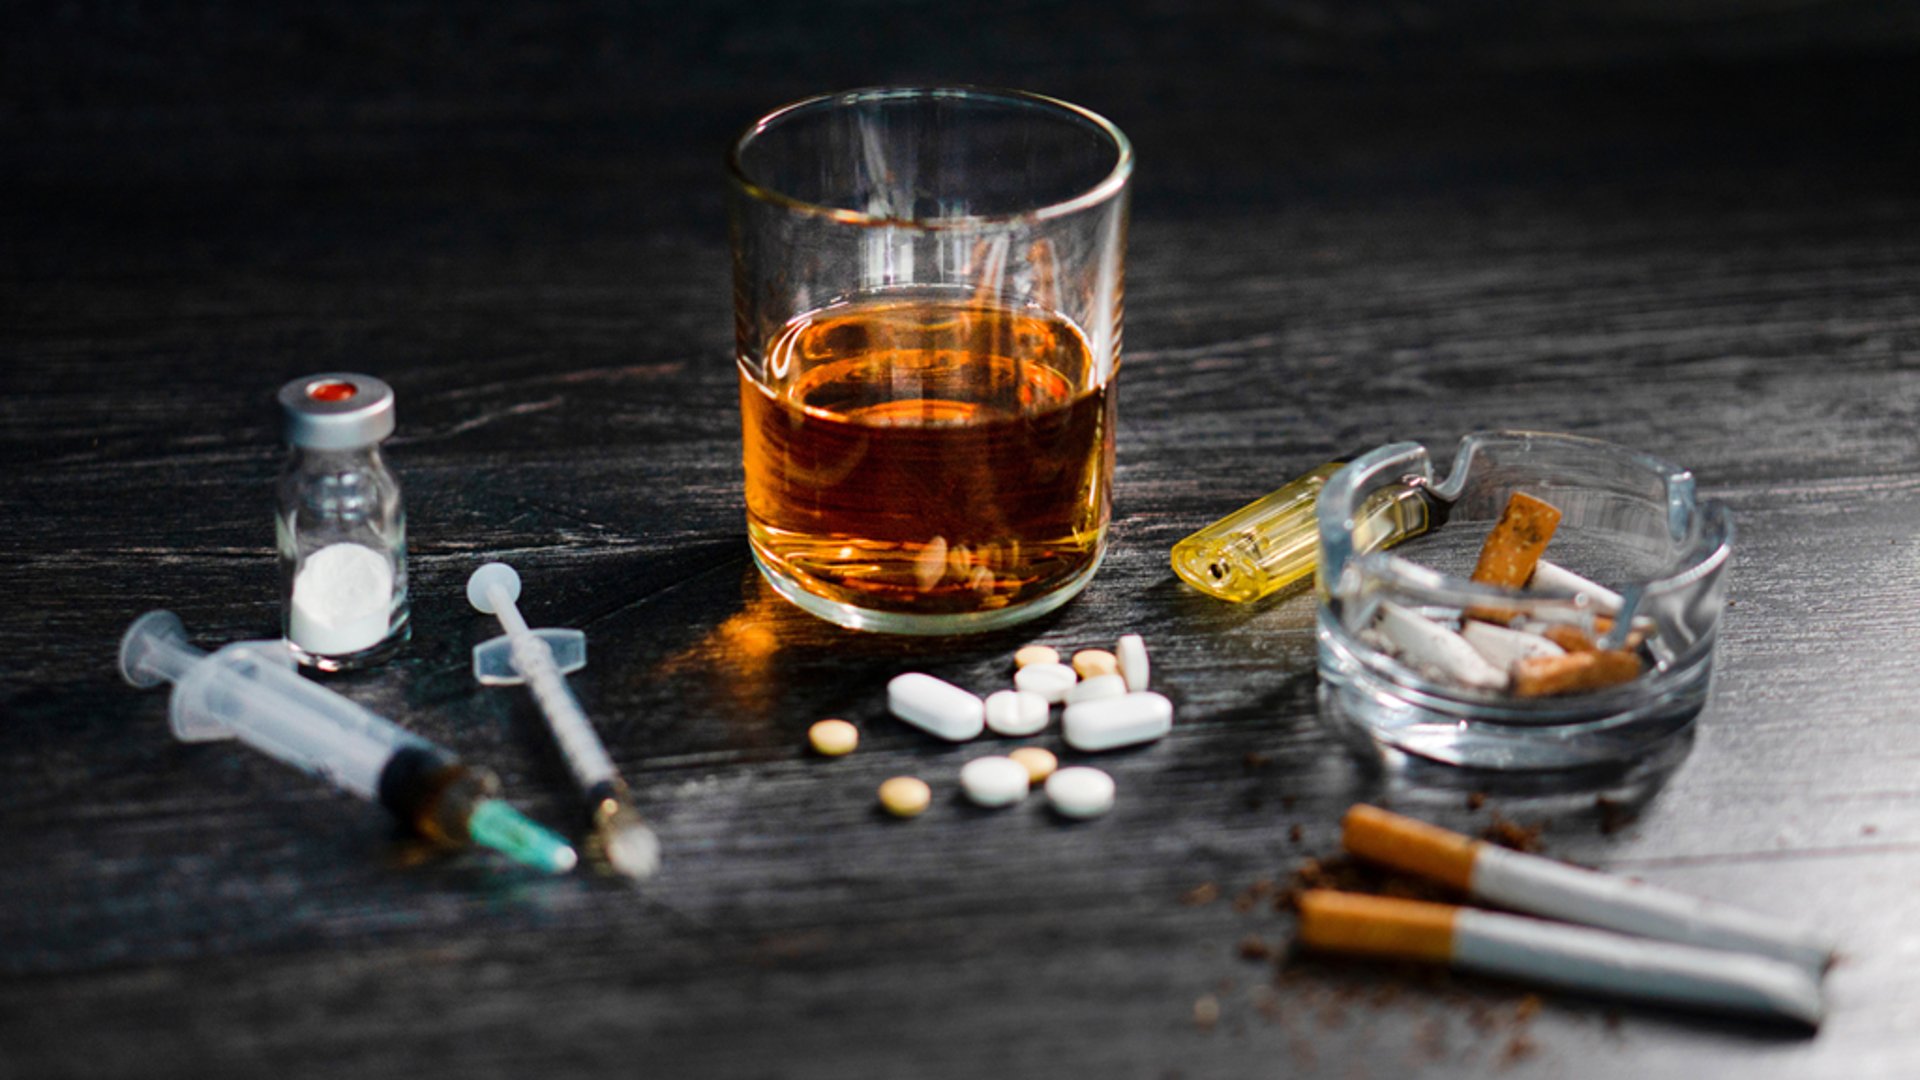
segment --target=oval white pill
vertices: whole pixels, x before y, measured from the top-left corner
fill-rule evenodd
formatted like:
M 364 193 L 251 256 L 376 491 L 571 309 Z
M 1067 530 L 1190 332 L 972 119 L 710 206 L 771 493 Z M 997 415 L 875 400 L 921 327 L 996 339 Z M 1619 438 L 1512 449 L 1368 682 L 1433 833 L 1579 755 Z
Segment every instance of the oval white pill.
M 977 737 L 984 729 L 984 705 L 979 696 L 925 673 L 907 673 L 896 677 L 888 683 L 888 707 L 896 717 L 928 733 L 950 741 L 964 741 Z
M 1003 736 L 1020 737 L 1034 735 L 1045 729 L 1050 721 L 1049 702 L 1037 693 L 1018 690 L 1001 690 L 988 696 L 985 701 L 985 723 L 988 729 Z
M 1137 634 L 1127 634 L 1118 639 L 1116 650 L 1119 672 L 1124 677 L 1128 691 L 1138 692 L 1147 690 L 1149 686 L 1150 665 L 1143 638 Z
M 1067 665 L 1056 663 L 1034 663 L 1020 669 L 1014 676 L 1015 685 L 1021 690 L 1038 694 L 1050 703 L 1061 703 L 1078 680 L 1078 675 Z
M 1006 806 L 1019 801 L 1028 794 L 1030 781 L 1027 768 L 1006 756 L 990 756 L 975 759 L 966 763 L 961 769 L 960 782 L 963 790 L 969 799 L 979 806 L 992 808 Z
M 1069 705 L 1063 716 L 1063 737 L 1068 745 L 1081 751 L 1094 752 L 1149 742 L 1165 736 L 1171 729 L 1173 714 L 1172 702 L 1158 693 L 1142 692 L 1115 698 Z
M 1097 817 L 1109 811 L 1114 804 L 1115 784 L 1111 777 L 1101 770 L 1089 767 L 1077 766 L 1057 770 L 1047 780 L 1043 789 L 1051 807 L 1063 816 L 1079 819 Z
M 1098 701 L 1121 697 L 1127 693 L 1127 685 L 1123 677 L 1117 674 L 1106 674 L 1092 677 L 1081 682 L 1071 688 L 1066 698 L 1069 706 L 1080 703 Z

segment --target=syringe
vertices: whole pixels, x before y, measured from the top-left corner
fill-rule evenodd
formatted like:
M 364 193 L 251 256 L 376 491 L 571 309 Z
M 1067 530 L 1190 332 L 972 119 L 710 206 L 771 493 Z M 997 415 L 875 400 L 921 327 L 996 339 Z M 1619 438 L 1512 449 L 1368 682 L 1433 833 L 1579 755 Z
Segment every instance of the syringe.
M 527 819 L 497 797 L 498 779 L 486 769 L 462 764 L 449 752 L 300 675 L 283 641 L 238 641 L 209 654 L 189 645 L 180 619 L 171 612 L 156 609 L 135 620 L 122 639 L 119 658 L 122 676 L 138 688 L 171 681 L 170 722 L 177 739 L 194 742 L 233 738 L 361 798 L 379 802 L 422 837 L 451 848 L 475 844 L 493 848 L 526 865 L 548 872 L 565 873 L 577 864 L 576 852 L 562 838 Z
M 660 855 L 658 838 L 633 807 L 630 792 L 563 676 L 585 665 L 585 634 L 571 629 L 530 629 L 516 605 L 522 587 L 518 574 L 505 563 L 487 563 L 471 574 L 467 587 L 468 600 L 478 611 L 496 615 L 507 633 L 474 648 L 475 679 L 485 685 L 527 684 L 546 718 L 568 766 L 588 799 L 594 843 L 614 870 L 634 879 L 645 879 L 657 871 Z

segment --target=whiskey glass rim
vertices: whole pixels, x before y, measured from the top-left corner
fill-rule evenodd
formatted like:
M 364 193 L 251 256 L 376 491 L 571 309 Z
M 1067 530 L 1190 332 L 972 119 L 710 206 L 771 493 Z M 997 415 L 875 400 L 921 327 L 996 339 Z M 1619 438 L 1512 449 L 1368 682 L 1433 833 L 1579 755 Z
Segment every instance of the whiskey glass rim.
M 726 158 L 731 180 L 744 195 L 795 213 L 856 227 L 934 232 L 1031 223 L 1064 217 L 1105 203 L 1123 192 L 1131 176 L 1135 157 L 1130 139 L 1106 117 L 1075 103 L 1029 91 L 964 85 L 940 86 L 875 86 L 820 94 L 779 106 L 752 123 L 733 141 Z M 785 120 L 818 110 L 871 101 L 947 99 L 1032 106 L 1085 121 L 1109 141 L 1114 153 L 1114 165 L 1100 180 L 1075 195 L 1034 208 L 1004 213 L 922 218 L 878 214 L 824 205 L 795 197 L 752 180 L 741 157 L 751 143 Z

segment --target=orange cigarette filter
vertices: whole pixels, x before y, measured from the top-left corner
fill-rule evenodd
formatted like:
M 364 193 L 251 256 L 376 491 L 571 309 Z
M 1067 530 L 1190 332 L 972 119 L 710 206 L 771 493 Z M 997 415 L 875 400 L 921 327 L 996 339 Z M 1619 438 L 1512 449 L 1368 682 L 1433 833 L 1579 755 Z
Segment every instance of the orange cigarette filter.
M 1597 646 L 1593 638 L 1576 626 L 1557 624 L 1541 628 L 1540 634 L 1569 653 L 1596 651 Z
M 1562 516 L 1559 510 L 1546 502 L 1521 492 L 1513 492 L 1501 516 L 1484 542 L 1471 580 L 1519 589 L 1530 579 Z
M 1426 823 L 1364 804 L 1356 804 L 1346 814 L 1343 823 L 1343 843 L 1346 849 L 1361 858 L 1446 884 L 1464 892 L 1470 889 L 1474 863 L 1483 842 Z
M 1641 661 L 1635 653 L 1623 650 L 1569 652 L 1561 656 L 1527 658 L 1514 663 L 1511 686 L 1514 695 L 1522 697 L 1540 697 L 1589 691 L 1635 680 L 1641 672 Z
M 1304 892 L 1299 898 L 1299 938 L 1305 946 L 1318 950 L 1417 960 L 1447 962 L 1452 958 L 1455 920 L 1460 908 L 1451 905 L 1318 889 Z

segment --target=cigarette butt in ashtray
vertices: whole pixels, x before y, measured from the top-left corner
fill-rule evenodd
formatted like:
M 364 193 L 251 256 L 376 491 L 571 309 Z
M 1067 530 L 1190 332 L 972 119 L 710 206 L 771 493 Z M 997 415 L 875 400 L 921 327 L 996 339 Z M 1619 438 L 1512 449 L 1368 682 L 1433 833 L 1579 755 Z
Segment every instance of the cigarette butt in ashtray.
M 1535 573 L 1538 561 L 1557 528 L 1562 515 L 1559 509 L 1535 497 L 1517 491 L 1511 494 L 1501 516 L 1485 538 L 1470 581 L 1516 589 L 1522 587 Z M 1513 619 L 1512 611 L 1491 608 L 1470 610 L 1468 616 L 1504 625 Z
M 1462 969 L 1576 990 L 1705 1009 L 1786 1018 L 1817 1027 L 1824 1009 L 1818 980 L 1801 967 L 1768 958 L 1655 941 L 1605 931 L 1445 904 L 1316 889 L 1300 896 L 1300 942 L 1311 949 L 1449 964 Z
M 1756 954 L 1789 963 L 1817 977 L 1832 961 L 1836 947 L 1826 936 L 1811 928 L 1639 882 L 1504 848 L 1361 803 L 1349 809 L 1343 824 L 1343 844 L 1349 852 L 1366 860 L 1445 883 L 1502 907 L 1653 939 L 1717 950 Z

